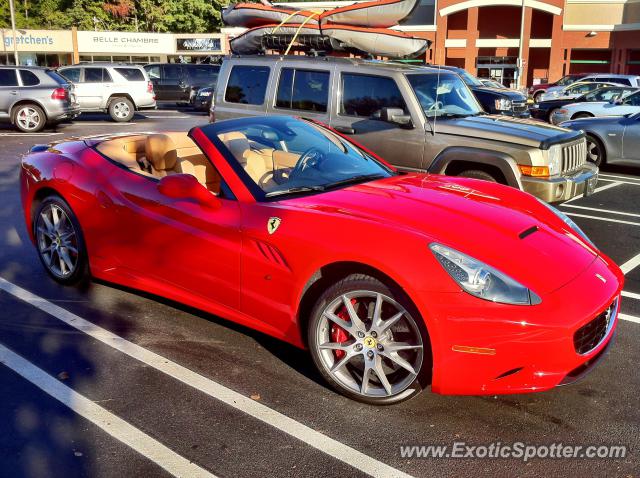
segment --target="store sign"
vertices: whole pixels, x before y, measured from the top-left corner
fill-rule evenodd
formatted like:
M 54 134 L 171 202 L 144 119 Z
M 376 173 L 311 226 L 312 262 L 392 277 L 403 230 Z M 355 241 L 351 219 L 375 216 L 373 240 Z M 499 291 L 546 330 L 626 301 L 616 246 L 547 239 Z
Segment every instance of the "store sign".
M 143 54 L 156 55 L 165 54 L 173 51 L 173 35 L 169 34 L 142 33 L 126 32 L 104 32 L 78 31 L 78 49 L 80 53 L 110 53 Z
M 176 38 L 176 51 L 206 52 L 221 52 L 221 39 L 218 37 L 215 38 L 209 37 L 204 38 L 201 37 L 197 38 Z
M 17 29 L 15 38 L 16 48 L 19 52 L 59 52 L 64 53 L 73 51 L 72 33 L 70 31 L 52 30 L 27 30 Z M 13 33 L 11 29 L 1 29 L 2 43 L 4 51 L 13 51 Z

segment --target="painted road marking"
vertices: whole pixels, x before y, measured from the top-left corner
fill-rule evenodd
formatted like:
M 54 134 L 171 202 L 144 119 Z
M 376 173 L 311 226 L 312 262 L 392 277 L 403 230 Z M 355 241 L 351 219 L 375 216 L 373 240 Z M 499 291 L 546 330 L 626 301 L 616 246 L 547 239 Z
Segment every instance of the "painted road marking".
M 138 124 L 134 122 L 128 122 L 116 123 L 105 120 L 104 122 L 91 122 L 75 121 L 72 125 L 79 126 L 128 126 Z
M 148 119 L 179 119 L 194 118 L 198 118 L 201 116 L 188 116 L 184 115 L 180 116 L 170 115 L 161 115 L 163 116 L 157 115 L 150 115 L 144 114 L 143 116 L 147 118 Z
M 622 290 L 621 296 L 639 300 L 640 300 L 640 294 L 631 292 L 623 291 Z
M 115 438 L 158 465 L 176 477 L 192 477 L 215 478 L 215 476 L 183 457 L 179 455 L 148 435 L 62 383 L 19 355 L 0 343 L 0 362 L 40 389 L 72 410 L 79 415 L 90 421 Z
M 640 253 L 620 266 L 621 269 L 625 275 L 629 272 L 636 267 L 640 265 Z
M 620 313 L 618 315 L 619 319 L 636 323 L 640 324 L 640 317 L 637 317 L 626 314 Z
M 58 135 L 64 134 L 60 132 L 32 133 L 26 133 L 10 132 L 8 133 L 0 133 L 1 138 L 2 137 L 44 137 Z
M 614 175 L 605 173 L 599 173 L 599 178 L 608 178 L 621 179 L 629 181 L 638 181 L 637 185 L 638 184 L 640 184 L 640 178 L 629 176 Z
M 619 223 L 633 225 L 640 226 L 640 222 L 635 222 L 616 219 L 607 218 L 582 214 L 567 212 L 564 213 L 569 216 L 579 217 L 598 220 Z
M 618 211 L 596 208 L 569 204 L 565 207 L 580 209 L 606 213 L 618 215 L 622 215 L 636 217 L 640 218 L 640 214 Z M 565 204 L 561 204 L 561 206 L 565 206 Z
M 113 348 L 128 355 L 161 372 L 273 427 L 348 465 L 373 477 L 409 478 L 409 475 L 323 434 L 285 415 L 182 366 L 162 356 L 137 345 L 66 310 L 0 277 L 0 289 L 71 326 Z
M 632 178 L 626 178 L 627 180 L 623 180 L 603 178 L 599 176 L 598 179 L 602 181 L 613 182 L 621 184 L 626 184 L 631 185 L 640 186 L 640 182 L 638 182 L 628 181 Z

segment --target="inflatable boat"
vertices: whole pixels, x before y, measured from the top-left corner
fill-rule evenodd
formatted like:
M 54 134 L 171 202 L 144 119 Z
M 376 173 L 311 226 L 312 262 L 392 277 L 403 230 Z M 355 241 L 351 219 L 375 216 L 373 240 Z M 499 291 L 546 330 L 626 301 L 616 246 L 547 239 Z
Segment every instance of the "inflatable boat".
M 317 12 L 309 11 L 300 11 L 286 7 L 274 6 L 267 6 L 257 3 L 239 3 L 230 5 L 222 11 L 222 18 L 224 23 L 230 26 L 251 28 L 284 23 L 299 24 L 305 22 L 308 24 L 317 24 L 319 15 Z
M 350 48 L 359 50 L 375 56 L 380 56 L 392 58 L 409 58 L 418 56 L 424 53 L 431 43 L 429 40 L 420 38 L 413 37 L 402 32 L 388 29 L 379 29 L 342 25 L 329 24 L 322 26 L 322 33 L 332 39 L 337 40 L 341 43 Z
M 416 7 L 420 0 L 378 0 L 358 3 L 325 11 L 320 16 L 320 24 L 328 23 L 377 28 L 388 28 L 396 25 L 410 14 Z
M 257 27 L 247 30 L 242 34 L 230 40 L 230 47 L 233 53 L 238 54 L 250 54 L 263 53 L 267 49 L 283 49 L 287 48 L 289 44 L 293 42 L 310 48 L 323 49 L 339 49 L 339 45 L 332 45 L 329 39 L 323 36 L 319 26 L 315 25 L 286 24 L 281 26 L 277 25 L 269 25 Z

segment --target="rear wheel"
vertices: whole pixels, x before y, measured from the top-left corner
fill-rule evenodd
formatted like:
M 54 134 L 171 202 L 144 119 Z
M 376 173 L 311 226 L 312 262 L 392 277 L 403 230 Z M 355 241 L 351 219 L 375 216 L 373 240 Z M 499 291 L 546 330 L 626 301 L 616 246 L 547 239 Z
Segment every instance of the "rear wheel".
M 456 174 L 459 176 L 470 178 L 483 180 L 493 182 L 498 182 L 497 178 L 496 178 L 491 174 L 485 171 L 479 170 L 466 170 Z
M 135 108 L 133 104 L 129 99 L 122 97 L 116 97 L 111 100 L 108 110 L 111 117 L 114 121 L 119 122 L 129 122 L 133 117 L 135 112 Z
M 13 119 L 14 125 L 20 130 L 24 132 L 37 132 L 41 130 L 45 127 L 47 118 L 43 110 L 37 104 L 21 104 L 14 110 Z
M 72 284 L 88 277 L 88 261 L 84 242 L 79 223 L 70 208 L 64 200 L 58 196 L 49 196 L 39 206 L 34 217 L 34 231 L 36 239 L 36 244 L 40 259 L 48 273 L 57 281 L 64 284 Z
M 308 341 L 314 362 L 321 374 L 332 387 L 346 396 L 365 403 L 383 405 L 396 403 L 407 399 L 419 393 L 423 387 L 422 383 L 430 370 L 430 352 L 424 340 L 423 327 L 413 307 L 401 291 L 397 291 L 368 276 L 354 274 L 329 287 L 318 300 L 312 312 L 308 332 Z
M 588 134 L 586 139 L 587 145 L 587 160 L 593 163 L 599 167 L 604 164 L 606 155 L 604 147 L 600 141 L 596 138 Z

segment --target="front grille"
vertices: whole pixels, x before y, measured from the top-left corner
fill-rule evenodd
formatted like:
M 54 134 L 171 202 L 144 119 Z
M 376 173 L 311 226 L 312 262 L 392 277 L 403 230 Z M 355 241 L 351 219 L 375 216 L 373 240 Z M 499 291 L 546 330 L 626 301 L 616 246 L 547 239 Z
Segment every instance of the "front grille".
M 525 100 L 521 102 L 512 102 L 512 109 L 514 113 L 521 113 L 527 111 L 528 107 L 528 106 Z
M 586 140 L 582 139 L 583 140 L 562 146 L 562 173 L 571 173 L 581 168 L 586 162 Z
M 592 320 L 577 330 L 574 334 L 574 346 L 577 353 L 583 355 L 593 350 L 598 347 L 608 334 L 613 324 L 617 305 L 617 298 L 607 309 Z

